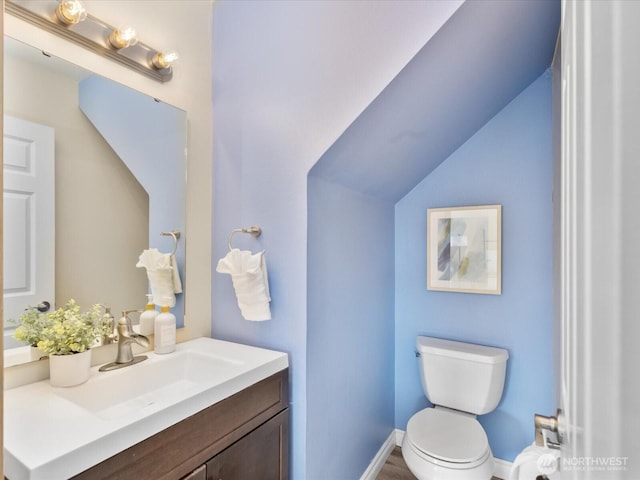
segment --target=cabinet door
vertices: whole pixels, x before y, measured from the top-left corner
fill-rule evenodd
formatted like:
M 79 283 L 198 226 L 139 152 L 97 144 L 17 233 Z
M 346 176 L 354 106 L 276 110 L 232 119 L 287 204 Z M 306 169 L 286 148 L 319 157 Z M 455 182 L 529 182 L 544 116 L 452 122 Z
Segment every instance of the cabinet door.
M 260 426 L 214 457 L 207 464 L 207 480 L 247 480 L 251 479 L 270 480 L 288 480 L 288 409 L 285 410 Z

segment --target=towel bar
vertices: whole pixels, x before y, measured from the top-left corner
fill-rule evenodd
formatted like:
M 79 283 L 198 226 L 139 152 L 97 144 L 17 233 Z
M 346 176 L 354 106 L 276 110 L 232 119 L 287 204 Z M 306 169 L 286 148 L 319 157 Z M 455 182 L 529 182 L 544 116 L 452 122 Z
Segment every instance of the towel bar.
M 232 230 L 228 238 L 228 248 L 230 252 L 232 248 L 232 238 L 235 233 L 248 233 L 255 237 L 261 236 L 261 228 L 255 225 L 250 227 L 245 228 L 241 228 Z

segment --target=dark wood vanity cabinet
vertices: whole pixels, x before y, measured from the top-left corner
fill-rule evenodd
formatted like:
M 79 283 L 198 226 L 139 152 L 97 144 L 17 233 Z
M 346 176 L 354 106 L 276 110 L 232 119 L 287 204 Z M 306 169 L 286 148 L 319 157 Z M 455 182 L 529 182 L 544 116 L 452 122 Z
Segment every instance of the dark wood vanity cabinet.
M 284 480 L 288 480 L 289 455 L 288 370 L 283 370 L 211 406 L 85 471 L 73 478 L 77 480 L 115 479 L 158 480 Z
M 191 473 L 184 477 L 183 478 L 182 480 L 206 480 L 207 478 L 207 465 L 205 464 L 206 465 L 202 465 L 195 470 Z
M 287 446 L 286 438 L 288 437 L 288 411 L 285 410 L 268 421 L 214 457 L 206 463 L 206 480 L 239 480 L 243 479 L 280 480 L 288 478 L 287 471 L 288 466 L 282 457 L 281 453 Z

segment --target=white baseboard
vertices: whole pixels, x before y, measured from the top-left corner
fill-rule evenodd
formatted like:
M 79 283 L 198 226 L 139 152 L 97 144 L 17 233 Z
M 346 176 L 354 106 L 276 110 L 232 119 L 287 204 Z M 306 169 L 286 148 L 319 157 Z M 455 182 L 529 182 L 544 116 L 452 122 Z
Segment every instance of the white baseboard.
M 512 466 L 512 462 L 511 462 L 494 457 L 494 476 L 504 480 L 508 480 L 509 476 Z
M 375 480 L 379 472 L 380 472 L 386 461 L 396 445 L 397 430 L 394 430 L 385 441 L 359 480 Z
M 365 472 L 359 480 L 374 480 L 382 468 L 388 457 L 395 446 L 401 446 L 405 435 L 405 431 L 399 429 L 395 429 L 391 433 L 378 452 Z M 504 480 L 508 480 L 510 471 L 512 466 L 511 462 L 494 457 L 494 476 Z

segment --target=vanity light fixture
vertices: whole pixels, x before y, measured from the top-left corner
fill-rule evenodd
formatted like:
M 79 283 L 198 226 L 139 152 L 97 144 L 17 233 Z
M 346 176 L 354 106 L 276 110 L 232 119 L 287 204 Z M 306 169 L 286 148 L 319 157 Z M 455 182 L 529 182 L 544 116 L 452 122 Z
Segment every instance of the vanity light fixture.
M 178 53 L 171 51 L 169 52 L 160 52 L 153 56 L 152 60 L 152 64 L 155 68 L 162 69 L 169 68 L 172 64 L 176 62 L 178 58 Z
M 5 0 L 5 11 L 10 14 L 101 55 L 160 82 L 168 82 L 173 76 L 172 64 L 178 56 L 172 52 L 162 52 L 138 41 L 136 30 L 130 27 L 117 28 L 107 24 L 87 13 L 80 0 Z
M 86 9 L 80 0 L 61 0 L 58 5 L 55 11 L 57 18 L 66 25 L 74 25 L 86 19 L 87 15 Z
M 120 29 L 116 29 L 110 34 L 109 38 L 109 42 L 113 48 L 120 49 L 130 47 L 134 45 L 138 42 L 137 33 L 135 29 L 131 27 L 127 27 Z

